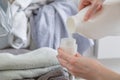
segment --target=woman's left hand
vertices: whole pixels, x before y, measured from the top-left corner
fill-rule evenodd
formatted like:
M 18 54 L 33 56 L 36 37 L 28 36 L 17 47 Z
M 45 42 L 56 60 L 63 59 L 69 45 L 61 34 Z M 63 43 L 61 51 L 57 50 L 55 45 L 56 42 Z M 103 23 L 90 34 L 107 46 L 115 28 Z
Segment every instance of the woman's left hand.
M 84 57 L 79 54 L 74 55 L 70 55 L 70 54 L 65 52 L 61 49 L 58 49 L 58 56 L 57 57 L 60 63 L 63 67 L 67 68 L 70 73 L 77 77 L 79 77 L 91 80 L 98 80 L 99 77 L 97 76 L 100 76 L 99 71 L 102 66 L 99 62 L 93 59 L 92 59 L 85 57 Z

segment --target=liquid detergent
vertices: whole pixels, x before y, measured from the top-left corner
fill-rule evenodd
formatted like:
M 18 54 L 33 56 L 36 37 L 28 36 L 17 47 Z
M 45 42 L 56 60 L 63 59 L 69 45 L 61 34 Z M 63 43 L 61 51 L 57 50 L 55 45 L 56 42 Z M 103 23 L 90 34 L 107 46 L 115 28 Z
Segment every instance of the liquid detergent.
M 98 39 L 108 36 L 116 36 L 120 35 L 120 0 L 106 0 L 103 4 L 103 9 L 99 12 L 92 16 L 92 18 L 85 22 L 84 20 L 83 22 L 83 19 L 86 13 L 90 7 L 90 6 L 87 7 L 80 11 L 79 13 L 74 16 L 72 16 L 68 18 L 66 24 L 67 22 L 67 28 L 70 33 L 78 33 L 84 36 L 85 37 L 93 39 Z

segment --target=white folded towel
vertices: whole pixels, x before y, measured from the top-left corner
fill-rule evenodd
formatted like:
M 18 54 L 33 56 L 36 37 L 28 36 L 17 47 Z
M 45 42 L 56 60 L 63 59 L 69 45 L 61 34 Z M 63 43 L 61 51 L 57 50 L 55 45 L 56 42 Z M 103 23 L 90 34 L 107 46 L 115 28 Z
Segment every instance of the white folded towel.
M 55 65 L 57 66 L 54 66 L 43 68 L 32 69 L 24 70 L 12 70 L 4 71 L 0 71 L 0 80 L 22 80 L 28 78 L 30 78 L 39 77 L 48 72 L 55 69 L 60 67 L 60 65 Z
M 40 48 L 40 49 L 26 53 L 27 54 L 15 55 L 8 53 L 1 53 L 0 56 L 0 70 L 8 70 L 23 69 L 31 69 L 35 68 L 33 69 L 39 68 L 52 66 L 58 64 L 58 61 L 56 57 L 57 53 L 56 51 L 50 48 Z
M 43 74 L 53 69 L 57 68 L 59 64 L 57 58 L 56 59 L 57 51 L 54 50 L 50 48 L 40 48 L 40 49 L 26 53 L 27 54 L 15 55 L 8 53 L 0 53 L 0 80 L 13 80 L 17 79 L 32 78 Z

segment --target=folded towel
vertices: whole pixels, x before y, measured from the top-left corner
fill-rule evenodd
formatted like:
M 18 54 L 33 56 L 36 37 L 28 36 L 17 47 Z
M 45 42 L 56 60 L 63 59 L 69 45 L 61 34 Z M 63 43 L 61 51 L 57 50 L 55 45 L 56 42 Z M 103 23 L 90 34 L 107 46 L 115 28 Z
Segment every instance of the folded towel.
M 69 80 L 69 73 L 62 68 L 60 67 L 61 68 L 57 68 L 53 70 L 52 70 L 49 72 L 43 75 L 36 80 Z
M 16 55 L 24 54 L 30 52 L 30 50 L 24 49 L 9 49 L 11 48 L 7 49 L 0 50 L 0 54 L 3 53 L 8 53 Z
M 52 70 L 53 70 L 60 67 L 61 66 L 57 65 L 55 66 L 46 67 L 42 68 L 30 69 L 25 69 L 21 70 L 23 69 L 19 70 L 12 70 L 0 71 L 0 80 L 20 80 L 29 79 L 27 80 L 31 79 L 35 79 L 33 78 L 41 76 L 51 71 Z
M 57 53 L 56 51 L 50 48 L 43 48 L 33 51 L 23 54 L 18 55 L 14 55 L 14 52 L 13 54 L 9 53 L 0 53 L 0 79 L 3 80 L 8 80 L 29 79 L 36 77 L 38 77 L 56 68 L 60 67 L 58 61 L 56 57 Z
M 50 48 L 42 48 L 40 49 L 26 53 L 27 54 L 15 55 L 7 53 L 5 54 L 6 53 L 1 53 L 0 56 L 0 70 L 12 70 L 19 69 L 17 70 L 22 69 L 34 69 L 38 68 L 47 67 L 55 65 L 59 64 L 58 63 L 58 61 L 56 57 L 57 53 L 56 51 Z
M 41 74 L 37 77 L 24 79 L 18 79 L 21 80 L 73 80 L 69 78 L 71 77 L 70 76 L 68 72 L 69 71 L 67 71 L 61 67 L 60 66 L 53 69 L 48 72 L 41 75 Z
M 20 79 L 23 80 L 36 80 L 34 79 Z

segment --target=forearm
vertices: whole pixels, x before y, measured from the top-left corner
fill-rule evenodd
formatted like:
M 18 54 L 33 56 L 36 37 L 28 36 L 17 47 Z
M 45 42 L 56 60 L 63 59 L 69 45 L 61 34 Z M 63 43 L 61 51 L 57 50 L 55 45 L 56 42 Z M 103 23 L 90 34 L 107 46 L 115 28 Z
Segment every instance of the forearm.
M 120 80 L 120 74 L 111 70 L 104 67 L 101 67 L 99 70 L 98 80 Z

